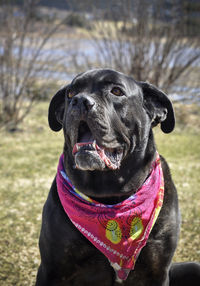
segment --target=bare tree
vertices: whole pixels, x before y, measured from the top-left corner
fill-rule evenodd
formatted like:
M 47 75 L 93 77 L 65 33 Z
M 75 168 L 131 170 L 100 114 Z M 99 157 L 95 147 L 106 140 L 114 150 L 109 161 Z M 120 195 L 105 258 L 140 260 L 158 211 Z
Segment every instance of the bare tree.
M 76 60 L 76 54 L 74 57 L 74 64 L 78 70 L 94 66 L 103 67 L 107 66 L 118 70 L 133 76 L 138 80 L 148 81 L 165 90 L 168 91 L 176 84 L 189 84 L 193 87 L 198 84 L 197 78 L 194 78 L 195 70 L 195 65 L 200 63 L 199 37 L 187 35 L 183 33 L 184 21 L 184 16 L 183 1 L 171 1 L 171 5 L 166 6 L 167 1 L 127 0 L 120 0 L 116 1 L 110 1 L 111 5 L 107 10 L 105 19 L 105 11 L 99 11 L 92 12 L 97 16 L 94 22 L 94 28 L 90 33 L 92 43 L 96 52 L 96 57 L 92 61 L 88 56 L 82 55 L 85 60 L 85 64 L 79 65 L 80 60 Z
M 63 21 L 47 23 L 43 17 L 38 22 L 36 18 L 38 15 L 37 5 L 39 1 L 35 0 L 27 0 L 29 1 L 24 1 L 22 6 L 15 6 L 13 1 L 1 1 L 0 12 L 0 19 L 2 28 L 0 34 L 0 127 L 6 126 L 7 130 L 15 130 L 20 122 L 22 121 L 29 112 L 39 93 L 42 93 L 41 87 L 48 83 L 48 78 L 52 68 L 57 66 L 61 56 L 52 54 L 52 45 L 55 45 L 54 41 L 50 41 L 52 37 L 62 24 L 64 20 Z M 41 85 L 41 78 L 46 78 Z

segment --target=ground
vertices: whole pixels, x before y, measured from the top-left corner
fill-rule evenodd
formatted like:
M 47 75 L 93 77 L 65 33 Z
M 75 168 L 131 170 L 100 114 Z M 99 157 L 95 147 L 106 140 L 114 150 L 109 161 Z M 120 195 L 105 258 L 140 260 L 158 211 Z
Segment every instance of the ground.
M 36 272 L 40 262 L 38 246 L 38 240 L 41 222 L 41 216 L 42 208 L 47 196 L 50 186 L 55 174 L 59 157 L 62 151 L 63 143 L 63 137 L 62 132 L 56 133 L 52 132 L 48 127 L 47 117 L 48 107 L 48 103 L 41 102 L 34 108 L 32 113 L 25 119 L 22 130 L 15 133 L 7 133 L 1 130 L 0 153 L 0 175 L 1 179 L 0 192 L 0 218 L 1 222 L 0 235 L 0 286 L 32 286 L 35 282 Z M 174 180 L 178 190 L 180 205 L 182 216 L 182 223 L 180 239 L 178 248 L 175 254 L 174 261 L 200 261 L 199 237 L 200 213 L 200 160 L 199 156 L 200 152 L 200 110 L 199 106 L 177 106 L 178 122 L 177 127 L 173 133 L 167 135 L 162 133 L 157 127 L 155 133 L 158 151 L 166 158 L 169 163 Z

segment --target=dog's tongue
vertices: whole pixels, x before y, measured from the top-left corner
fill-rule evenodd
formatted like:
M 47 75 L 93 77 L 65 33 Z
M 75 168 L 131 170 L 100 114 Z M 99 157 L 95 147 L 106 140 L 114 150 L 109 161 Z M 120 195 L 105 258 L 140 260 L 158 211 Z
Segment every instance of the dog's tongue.
M 107 167 L 113 170 L 119 168 L 119 166 L 113 163 L 105 153 L 104 148 L 97 145 L 95 140 L 93 141 L 85 142 L 85 140 L 88 139 L 88 135 L 87 138 L 86 137 L 81 139 L 82 142 L 78 143 L 75 144 L 73 148 L 72 154 L 74 155 L 80 151 L 83 150 L 87 150 L 92 152 L 96 152 L 101 159 L 105 163 Z

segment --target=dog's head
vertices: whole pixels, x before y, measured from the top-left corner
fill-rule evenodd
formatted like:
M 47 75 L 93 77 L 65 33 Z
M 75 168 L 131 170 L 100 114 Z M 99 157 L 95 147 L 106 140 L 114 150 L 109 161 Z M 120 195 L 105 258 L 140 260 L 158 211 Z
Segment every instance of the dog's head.
M 151 84 L 135 81 L 134 79 L 123 74 L 109 69 L 90 70 L 75 77 L 71 83 L 58 91 L 51 101 L 49 109 L 49 124 L 52 130 L 58 131 L 63 127 L 65 139 L 65 150 L 68 155 L 70 163 L 80 170 L 103 170 L 118 169 L 126 158 L 138 152 L 144 153 L 147 146 L 149 135 L 152 128 L 161 122 L 161 128 L 163 132 L 168 133 L 174 129 L 175 122 L 173 109 L 170 101 L 164 93 Z

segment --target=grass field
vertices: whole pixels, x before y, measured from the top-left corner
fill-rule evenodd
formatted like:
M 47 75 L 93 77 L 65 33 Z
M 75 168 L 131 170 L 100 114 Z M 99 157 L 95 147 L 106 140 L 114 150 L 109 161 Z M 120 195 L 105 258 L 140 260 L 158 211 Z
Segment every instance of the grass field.
M 62 132 L 58 133 L 54 133 L 48 128 L 47 119 L 48 103 L 40 103 L 33 111 L 30 116 L 26 118 L 23 127 L 23 131 L 11 134 L 6 133 L 2 131 L 0 134 L 0 175 L 1 179 L 0 192 L 0 286 L 18 286 L 25 285 L 29 286 L 34 285 L 36 273 L 40 260 L 38 248 L 38 240 L 40 228 L 42 207 L 44 203 L 52 181 L 55 174 L 59 156 L 62 152 L 63 140 Z M 158 127 L 155 131 L 157 146 L 160 153 L 166 157 L 170 165 L 173 177 L 178 190 L 180 205 L 182 216 L 182 223 L 181 234 L 178 248 L 173 261 L 200 260 L 200 251 L 199 247 L 200 237 L 199 235 L 200 215 L 200 128 L 199 123 L 200 111 L 199 107 L 195 107 L 195 111 L 191 114 L 188 106 L 179 116 L 180 122 L 174 133 L 167 135 L 160 132 Z M 187 118 L 190 118 L 191 126 L 185 126 L 187 122 Z

